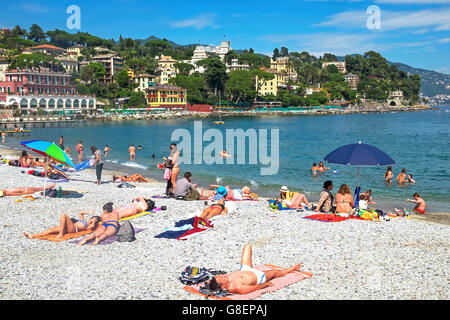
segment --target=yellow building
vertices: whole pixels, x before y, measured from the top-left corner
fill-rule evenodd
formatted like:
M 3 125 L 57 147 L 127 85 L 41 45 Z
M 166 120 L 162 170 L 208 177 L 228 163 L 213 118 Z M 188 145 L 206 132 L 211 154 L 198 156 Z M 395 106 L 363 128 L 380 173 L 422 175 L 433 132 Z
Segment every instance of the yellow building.
M 138 87 L 134 89 L 134 92 L 146 92 L 146 91 L 150 86 L 154 86 L 156 84 L 155 81 L 155 76 L 148 74 L 138 74 L 140 75 L 133 76 L 132 80 L 133 82 L 138 84 Z
M 158 66 L 155 72 L 157 79 L 158 84 L 163 85 L 164 85 L 168 84 L 170 79 L 174 77 L 176 77 L 177 71 L 177 70 L 174 65 L 174 64 L 178 62 L 178 61 L 174 59 L 170 56 L 165 56 L 161 55 L 158 61 Z
M 187 92 L 184 88 L 166 85 L 159 85 L 155 86 L 150 86 L 147 90 L 147 101 L 150 108 L 158 108 L 168 110 L 186 110 L 187 104 Z
M 279 72 L 284 72 L 289 80 L 297 81 L 298 75 L 296 71 L 294 70 L 293 66 L 289 64 L 289 57 L 277 57 L 275 60 L 271 59 L 271 69 L 272 69 Z
M 274 78 L 270 80 L 265 81 L 261 80 L 259 80 L 257 76 L 255 79 L 255 85 L 258 90 L 258 94 L 261 95 L 272 95 L 276 96 L 278 92 L 278 88 L 286 85 L 287 76 L 286 73 L 277 71 L 272 69 L 261 68 L 261 70 L 274 74 Z
M 127 74 L 131 81 L 132 80 L 134 79 L 134 70 L 127 70 Z

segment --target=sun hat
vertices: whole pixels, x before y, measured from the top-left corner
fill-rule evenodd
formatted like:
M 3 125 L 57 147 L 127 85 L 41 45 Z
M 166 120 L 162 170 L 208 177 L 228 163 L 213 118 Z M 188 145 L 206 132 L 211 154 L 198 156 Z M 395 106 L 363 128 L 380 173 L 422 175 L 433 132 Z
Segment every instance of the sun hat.
M 224 187 L 222 186 L 218 188 L 215 197 L 214 195 L 214 200 L 219 200 L 226 196 L 227 192 L 227 189 Z
M 286 186 L 282 186 L 280 190 L 280 192 L 288 192 L 288 187 Z

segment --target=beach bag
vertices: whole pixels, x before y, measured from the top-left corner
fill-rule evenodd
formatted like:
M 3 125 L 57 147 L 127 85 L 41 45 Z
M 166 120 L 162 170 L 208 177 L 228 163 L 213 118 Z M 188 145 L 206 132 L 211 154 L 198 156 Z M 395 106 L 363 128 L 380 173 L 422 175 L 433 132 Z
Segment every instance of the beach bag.
M 58 174 L 52 173 L 48 175 L 48 178 L 52 180 L 60 180 L 60 176 Z
M 148 206 L 148 209 L 146 210 L 150 211 L 154 209 L 155 207 L 155 202 L 153 200 L 149 199 L 143 199 L 147 202 Z
M 135 188 L 135 186 L 130 184 L 126 182 L 121 183 L 119 186 L 118 184 L 118 188 Z
M 167 168 L 166 168 L 164 172 L 164 179 L 168 181 L 169 179 L 170 181 L 171 175 L 171 169 Z
M 189 201 L 200 200 L 201 198 L 200 194 L 196 189 L 189 187 L 186 195 L 184 199 L 184 200 Z
M 122 242 L 131 242 L 137 239 L 135 237 L 135 232 L 133 227 L 129 221 L 125 221 L 124 223 L 120 225 L 119 231 L 117 233 L 117 241 Z

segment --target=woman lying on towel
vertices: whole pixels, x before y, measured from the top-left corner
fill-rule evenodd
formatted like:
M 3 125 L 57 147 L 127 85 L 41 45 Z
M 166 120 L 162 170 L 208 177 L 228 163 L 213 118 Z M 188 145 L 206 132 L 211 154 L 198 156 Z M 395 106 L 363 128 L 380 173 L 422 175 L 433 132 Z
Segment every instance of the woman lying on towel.
M 103 214 L 100 216 L 102 224 L 98 226 L 94 232 L 88 236 L 77 244 L 81 246 L 94 239 L 93 245 L 97 245 L 100 242 L 111 236 L 115 235 L 118 231 L 120 226 L 119 223 L 119 216 L 117 212 L 113 208 L 113 203 L 108 203 L 103 206 Z
M 84 215 L 88 214 L 92 214 L 92 212 L 80 212 L 79 216 L 81 216 L 79 220 L 72 218 L 63 213 L 60 217 L 60 225 L 50 228 L 43 232 L 36 234 L 32 234 L 25 232 L 23 233 L 27 238 L 32 239 L 38 237 L 45 236 L 53 234 L 57 234 L 56 238 L 58 239 L 69 233 L 76 233 L 90 229 L 94 231 L 97 228 L 101 218 L 97 216 L 93 217 L 86 221 Z
M 245 186 L 241 189 L 232 189 L 228 186 L 211 185 L 208 187 L 217 189 L 216 193 L 216 197 L 218 195 L 224 196 L 225 200 L 250 200 L 255 198 L 255 194 L 251 194 L 251 189 L 247 186 Z M 214 198 L 217 200 L 219 199 Z
M 124 207 L 120 207 L 114 210 L 119 216 L 119 220 L 125 218 L 141 213 L 146 211 L 149 207 L 147 202 L 144 198 L 140 197 L 135 198 L 137 199 L 133 199 L 130 205 Z
M 212 292 L 224 289 L 231 293 L 238 294 L 247 294 L 270 286 L 273 284 L 269 280 L 276 278 L 285 276 L 287 274 L 300 269 L 301 265 L 300 263 L 286 270 L 272 270 L 263 272 L 252 267 L 252 247 L 250 244 L 246 244 L 243 249 L 241 260 L 241 266 L 239 271 L 236 271 L 229 274 L 214 276 L 211 281 L 207 285 Z
M 53 189 L 55 186 L 55 184 L 51 184 L 46 187 L 47 188 L 37 187 L 32 187 L 16 188 L 0 189 L 0 197 L 7 196 L 15 196 L 28 195 L 33 194 L 37 192 L 47 191 Z
M 214 217 L 214 216 L 221 215 L 228 213 L 228 209 L 225 206 L 224 200 L 220 199 L 217 203 L 211 206 L 204 209 L 200 217 L 201 218 L 207 221 Z
M 118 183 L 123 182 L 149 182 L 149 180 L 148 180 L 141 175 L 140 175 L 136 173 L 130 176 L 124 176 L 114 175 L 112 179 L 114 180 L 112 181 Z

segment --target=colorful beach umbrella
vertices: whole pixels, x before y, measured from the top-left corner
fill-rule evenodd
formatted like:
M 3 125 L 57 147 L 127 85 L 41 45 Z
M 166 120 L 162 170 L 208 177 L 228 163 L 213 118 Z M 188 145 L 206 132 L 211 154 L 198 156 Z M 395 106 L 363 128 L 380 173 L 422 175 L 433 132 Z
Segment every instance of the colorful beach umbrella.
M 336 149 L 323 158 L 324 160 L 329 163 L 344 165 L 358 166 L 357 179 L 357 185 L 355 191 L 356 198 L 355 201 L 355 208 L 359 201 L 359 196 L 360 188 L 359 184 L 360 180 L 360 166 L 381 166 L 392 165 L 396 163 L 391 157 L 373 145 L 359 143 L 357 144 L 349 144 Z
M 54 143 L 46 141 L 38 140 L 33 140 L 31 141 L 27 141 L 21 142 L 21 146 L 22 145 L 43 156 L 48 157 L 55 161 L 67 166 L 74 167 L 74 165 L 72 161 L 65 152 Z

